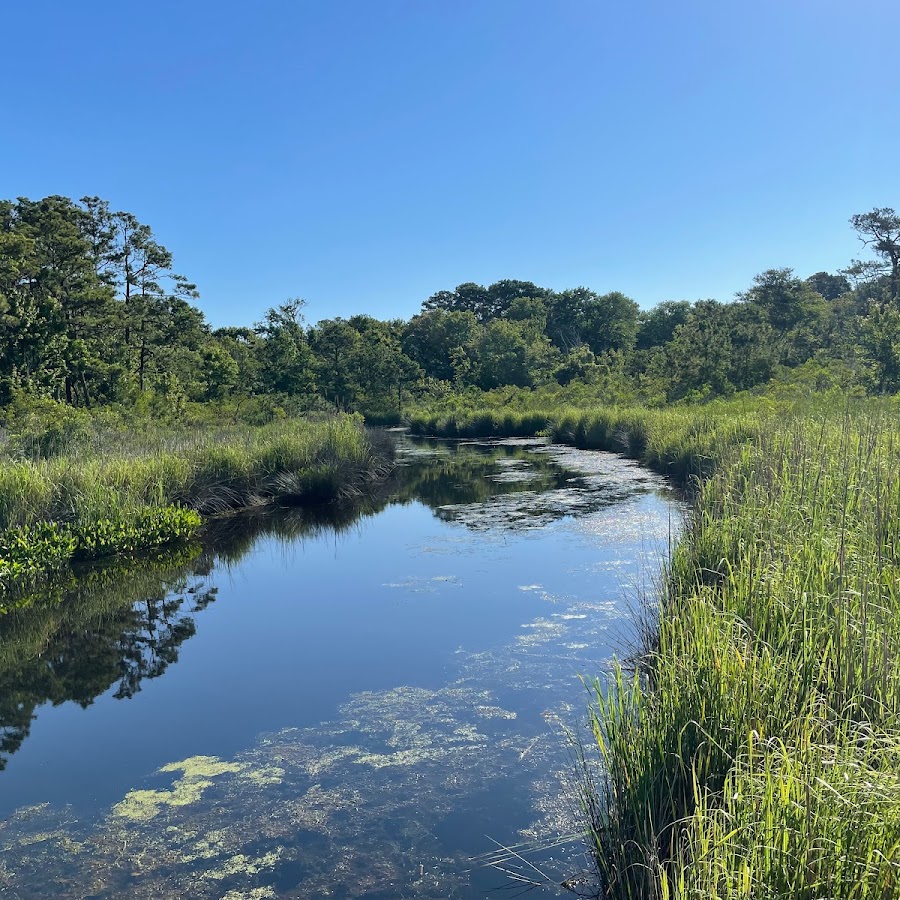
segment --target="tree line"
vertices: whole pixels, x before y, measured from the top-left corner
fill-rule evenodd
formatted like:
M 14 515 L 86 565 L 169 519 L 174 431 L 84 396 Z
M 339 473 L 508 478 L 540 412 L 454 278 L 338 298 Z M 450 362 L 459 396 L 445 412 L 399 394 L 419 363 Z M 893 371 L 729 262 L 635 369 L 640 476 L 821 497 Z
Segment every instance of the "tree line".
M 185 403 L 272 396 L 300 408 L 335 407 L 384 415 L 399 413 L 410 398 L 461 391 L 585 384 L 602 400 L 654 403 L 706 399 L 792 380 L 816 388 L 838 385 L 880 394 L 900 390 L 900 216 L 888 207 L 853 216 L 850 223 L 870 255 L 835 273 L 819 272 L 802 279 L 787 267 L 766 270 L 732 300 L 666 301 L 646 311 L 622 292 L 597 293 L 584 287 L 556 291 L 527 281 L 503 280 L 487 286 L 469 282 L 431 295 L 412 319 L 383 321 L 364 314 L 306 324 L 303 299 L 292 299 L 268 310 L 254 327 L 211 328 L 196 304 L 197 286 L 174 269 L 172 253 L 131 213 L 115 212 L 100 198 L 51 197 L 0 202 L 0 405 L 20 396 L 44 397 L 87 408 L 149 398 L 161 409 L 173 410 Z

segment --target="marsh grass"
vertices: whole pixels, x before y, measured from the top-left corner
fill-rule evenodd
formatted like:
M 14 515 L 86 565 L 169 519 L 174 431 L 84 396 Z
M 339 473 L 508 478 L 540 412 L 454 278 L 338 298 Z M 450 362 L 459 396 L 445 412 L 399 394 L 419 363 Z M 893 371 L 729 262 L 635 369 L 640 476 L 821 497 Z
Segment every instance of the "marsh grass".
M 272 502 L 299 503 L 325 502 L 359 493 L 391 471 L 392 461 L 390 445 L 362 427 L 359 417 L 340 415 L 315 421 L 289 420 L 261 427 L 184 430 L 148 427 L 139 433 L 98 429 L 86 440 L 83 435 L 70 447 L 55 445 L 51 456 L 10 454 L 0 465 L 0 589 L 20 586 L 29 578 L 74 560 L 138 550 L 192 537 L 205 517 Z
M 870 403 L 853 408 L 778 407 L 763 402 L 706 408 L 545 410 L 543 428 L 559 441 L 625 453 L 696 488 L 688 525 L 667 567 L 654 628 L 646 628 L 637 666 L 617 667 L 609 679 L 593 682 L 592 732 L 602 774 L 593 778 L 587 756 L 582 800 L 603 897 L 647 900 L 726 898 L 891 898 L 900 896 L 900 433 L 891 404 Z M 501 436 L 502 424 L 494 413 L 445 419 L 420 417 L 418 430 Z

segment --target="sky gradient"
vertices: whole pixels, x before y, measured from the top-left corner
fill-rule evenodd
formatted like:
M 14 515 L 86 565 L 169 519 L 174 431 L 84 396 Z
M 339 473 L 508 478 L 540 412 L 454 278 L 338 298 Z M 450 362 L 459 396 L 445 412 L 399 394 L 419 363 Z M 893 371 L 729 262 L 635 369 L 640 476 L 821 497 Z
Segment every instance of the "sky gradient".
M 560 0 L 332 0 L 238 4 L 205 0 L 160 0 L 149 6 L 101 0 L 33 0 L 4 8 L 6 86 L 0 118 L 0 198 L 99 195 L 148 224 L 175 256 L 175 268 L 200 286 L 200 305 L 214 325 L 248 325 L 286 297 L 304 296 L 309 320 L 366 312 L 381 318 L 410 317 L 430 293 L 464 282 L 519 278 L 557 289 L 584 285 L 600 292 L 622 290 L 646 308 L 665 299 L 730 298 L 766 267 L 792 266 L 800 276 L 840 267 L 863 253 L 847 219 L 874 206 L 900 207 L 900 120 L 895 65 L 900 6 L 895 0 Z

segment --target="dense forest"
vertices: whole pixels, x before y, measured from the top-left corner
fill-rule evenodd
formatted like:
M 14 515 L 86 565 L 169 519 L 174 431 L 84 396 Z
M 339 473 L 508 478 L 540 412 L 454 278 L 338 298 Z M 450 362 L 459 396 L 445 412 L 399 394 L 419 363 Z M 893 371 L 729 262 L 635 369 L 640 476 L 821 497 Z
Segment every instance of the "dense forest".
M 0 405 L 44 398 L 86 408 L 121 403 L 174 417 L 189 403 L 215 401 L 245 407 L 263 418 L 279 409 L 337 408 L 362 411 L 374 420 L 390 420 L 411 400 L 502 388 L 578 387 L 583 384 L 594 400 L 655 405 L 679 401 L 700 401 L 750 390 L 837 390 L 860 394 L 900 390 L 900 216 L 887 207 L 851 217 L 851 224 L 870 258 L 850 261 L 845 269 L 799 277 L 788 267 L 765 270 L 733 300 L 671 300 L 646 310 L 620 291 L 599 294 L 584 287 L 555 291 L 527 281 L 505 280 L 486 286 L 469 282 L 431 295 L 412 319 L 383 321 L 364 315 L 305 323 L 303 300 L 293 299 L 268 310 L 254 327 L 211 328 L 197 305 L 197 286 L 174 269 L 173 255 L 134 214 L 115 212 L 100 198 L 0 201 Z

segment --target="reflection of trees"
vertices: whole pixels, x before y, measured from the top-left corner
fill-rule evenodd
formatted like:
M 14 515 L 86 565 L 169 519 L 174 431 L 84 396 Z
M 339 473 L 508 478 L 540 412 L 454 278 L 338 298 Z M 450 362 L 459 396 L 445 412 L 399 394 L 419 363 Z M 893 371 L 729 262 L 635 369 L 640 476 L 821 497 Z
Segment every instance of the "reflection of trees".
M 441 506 L 482 502 L 496 495 L 525 490 L 545 490 L 563 486 L 569 475 L 547 458 L 514 446 L 492 446 L 445 442 L 430 444 L 419 440 L 415 446 L 429 452 L 409 456 L 394 476 L 373 494 L 356 502 L 317 508 L 266 508 L 213 520 L 204 529 L 201 544 L 83 568 L 18 600 L 18 608 L 0 616 L 0 770 L 26 739 L 37 709 L 44 704 L 58 705 L 70 701 L 86 707 L 110 690 L 116 699 L 129 699 L 140 691 L 143 681 L 161 676 L 178 660 L 181 646 L 197 632 L 197 616 L 214 601 L 217 590 L 210 577 L 217 568 L 238 563 L 262 536 L 290 542 L 325 533 L 338 534 L 391 503 L 421 502 L 442 516 Z M 526 460 L 534 479 L 523 483 L 498 482 L 490 477 L 498 472 L 497 458 Z
M 146 678 L 154 678 L 162 675 L 170 663 L 177 662 L 179 645 L 196 633 L 196 625 L 194 619 L 188 616 L 177 616 L 185 599 L 163 599 L 157 600 L 146 600 L 132 608 L 137 617 L 134 627 L 124 631 L 120 639 L 121 659 L 120 663 L 121 675 L 118 687 L 114 695 L 116 699 L 130 698 L 141 690 L 141 682 Z
M 478 444 L 466 442 L 442 442 L 419 440 L 415 446 L 431 450 L 433 455 L 411 457 L 403 468 L 393 499 L 403 502 L 419 501 L 433 510 L 449 505 L 479 503 L 501 494 L 517 493 L 523 490 L 544 491 L 563 487 L 571 473 L 562 470 L 543 454 L 530 452 L 521 446 L 505 444 Z M 497 460 L 526 462 L 529 480 L 522 482 L 498 481 L 494 478 L 498 473 Z
M 139 692 L 145 680 L 159 677 L 178 660 L 181 645 L 197 633 L 197 616 L 215 600 L 217 589 L 209 577 L 218 566 L 237 563 L 263 535 L 291 541 L 326 532 L 333 533 L 347 529 L 363 515 L 375 513 L 387 503 L 387 493 L 355 505 L 340 505 L 309 509 L 272 509 L 214 520 L 204 530 L 202 544 L 82 568 L 64 579 L 17 598 L 18 607 L 0 616 L 0 770 L 27 737 L 39 706 L 74 702 L 85 708 L 110 689 L 115 699 L 129 699 Z
M 37 708 L 46 703 L 57 705 L 71 700 L 85 708 L 115 685 L 115 698 L 133 697 L 144 679 L 157 677 L 178 659 L 179 646 L 195 633 L 195 623 L 185 608 L 190 563 L 197 550 L 183 550 L 86 571 L 63 586 L 51 586 L 51 600 L 9 613 L 0 620 L 0 769 L 27 737 Z

